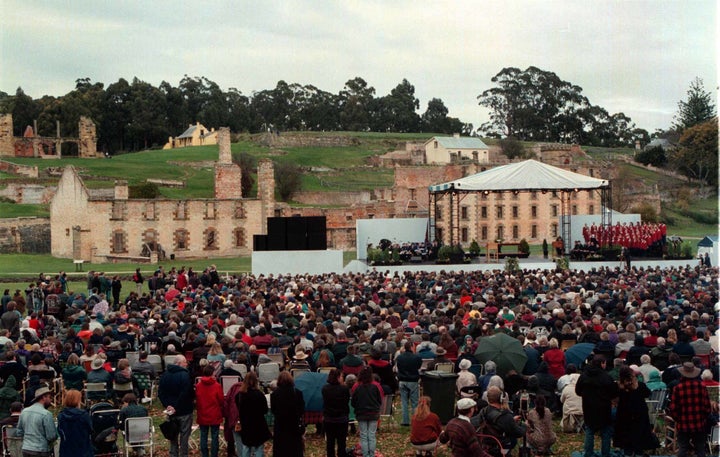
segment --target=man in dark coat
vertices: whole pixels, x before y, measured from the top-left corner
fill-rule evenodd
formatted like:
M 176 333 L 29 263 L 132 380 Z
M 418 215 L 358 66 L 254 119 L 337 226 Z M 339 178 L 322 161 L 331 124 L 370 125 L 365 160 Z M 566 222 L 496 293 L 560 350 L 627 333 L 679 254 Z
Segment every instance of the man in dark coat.
M 188 363 L 184 356 L 178 355 L 162 376 L 159 383 L 158 396 L 162 404 L 170 414 L 170 418 L 179 423 L 179 433 L 177 440 L 170 442 L 170 457 L 188 456 L 189 439 L 193 420 L 194 387 L 187 368 Z
M 599 432 L 601 437 L 601 457 L 609 457 L 613 432 L 612 426 L 611 407 L 612 400 L 618 396 L 618 389 L 617 385 L 605 370 L 606 362 L 604 356 L 596 355 L 579 378 L 575 386 L 575 391 L 582 399 L 582 406 L 585 424 L 584 457 L 594 457 L 594 435 Z

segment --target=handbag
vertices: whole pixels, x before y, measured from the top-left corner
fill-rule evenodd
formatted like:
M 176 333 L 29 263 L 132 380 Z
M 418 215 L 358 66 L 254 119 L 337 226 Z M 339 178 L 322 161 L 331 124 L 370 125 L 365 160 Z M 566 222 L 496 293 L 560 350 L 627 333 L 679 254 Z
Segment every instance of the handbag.
M 167 440 L 172 441 L 177 440 L 180 430 L 180 426 L 178 422 L 171 419 L 160 424 L 160 429 L 162 434 Z

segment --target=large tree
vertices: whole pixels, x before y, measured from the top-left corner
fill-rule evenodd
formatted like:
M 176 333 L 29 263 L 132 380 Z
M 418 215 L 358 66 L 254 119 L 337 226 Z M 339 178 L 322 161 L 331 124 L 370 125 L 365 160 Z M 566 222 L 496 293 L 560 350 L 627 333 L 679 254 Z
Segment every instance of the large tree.
M 674 125 L 675 129 L 681 132 L 686 129 L 702 123 L 716 115 L 715 106 L 712 94 L 705 90 L 702 79 L 697 78 L 691 82 L 687 95 L 687 100 L 681 100 L 678 104 L 678 111 L 676 115 Z
M 592 106 L 582 92 L 582 88 L 560 78 L 554 73 L 531 66 L 524 70 L 512 67 L 502 69 L 492 80 L 496 87 L 488 89 L 478 96 L 478 103 L 490 110 L 490 121 L 483 124 L 479 129 L 483 134 L 493 137 L 514 137 L 524 141 L 577 142 L 612 146 L 629 144 L 633 141 L 632 130 L 634 126 L 628 117 L 621 113 L 610 115 L 603 108 Z
M 686 129 L 680 138 L 679 147 L 670 153 L 670 162 L 677 169 L 689 177 L 699 180 L 701 185 L 708 184 L 712 186 L 717 186 L 718 182 L 718 118 L 712 118 L 702 123 Z
M 359 77 L 355 77 L 345 83 L 343 90 L 339 92 L 338 97 L 341 125 L 343 130 L 352 131 L 365 131 L 369 129 L 370 125 L 370 111 L 375 95 L 375 89 L 371 86 L 363 79 Z

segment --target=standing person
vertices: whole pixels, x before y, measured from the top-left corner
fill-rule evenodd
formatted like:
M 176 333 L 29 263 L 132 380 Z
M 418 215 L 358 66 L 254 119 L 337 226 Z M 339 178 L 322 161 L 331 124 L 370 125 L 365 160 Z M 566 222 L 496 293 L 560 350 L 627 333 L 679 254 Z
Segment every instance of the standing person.
M 709 394 L 699 377 L 701 370 L 694 366 L 692 362 L 685 362 L 679 370 L 681 376 L 680 380 L 671 391 L 669 410 L 669 414 L 676 422 L 678 449 L 677 457 L 686 457 L 689 453 L 690 443 L 693 444 L 697 457 L 706 457 L 705 442 L 709 416 L 711 409 Z
M 374 457 L 376 448 L 376 436 L 377 428 L 383 397 L 382 389 L 378 383 L 373 382 L 373 377 L 372 368 L 365 366 L 358 375 L 357 383 L 353 387 L 351 395 L 351 403 L 354 409 L 360 434 L 360 441 L 363 457 Z
M 272 392 L 270 396 L 271 410 L 274 417 L 273 455 L 288 457 L 302 457 L 304 453 L 304 446 L 303 437 L 305 429 L 303 424 L 304 408 L 304 401 L 302 392 L 295 388 L 294 379 L 288 371 L 281 371 L 277 381 L 277 389 Z
M 214 368 L 210 365 L 206 365 L 203 369 L 203 375 L 196 384 L 197 418 L 197 422 L 200 428 L 200 445 L 202 457 L 218 457 L 219 443 L 219 427 L 223 420 L 222 411 L 224 399 L 222 387 L 213 376 L 214 372 Z M 208 453 L 208 431 L 210 434 L 211 441 L 210 456 Z
M 438 444 L 438 440 L 442 430 L 442 425 L 438 416 L 430 410 L 431 397 L 426 396 L 422 396 L 419 400 L 415 413 L 412 418 L 411 427 L 410 440 L 416 457 L 431 457 Z
M 119 275 L 114 275 L 112 279 L 110 287 L 113 299 L 113 305 L 117 310 L 120 306 L 120 295 L 122 287 L 122 283 L 120 279 Z
M 349 413 L 350 391 L 343 381 L 343 375 L 340 369 L 335 368 L 329 372 L 327 382 L 322 388 L 323 406 L 323 422 L 326 438 L 326 451 L 327 457 L 344 457 L 346 449 L 346 443 L 348 431 Z
M 81 393 L 79 390 L 71 389 L 66 392 L 63 402 L 64 409 L 59 413 L 57 421 L 57 429 L 60 441 L 59 457 L 93 457 L 94 453 L 91 435 L 92 433 L 92 423 L 89 413 L 84 409 L 80 408 Z
M 546 454 L 550 452 L 550 448 L 557 440 L 556 434 L 553 430 L 552 413 L 546 406 L 545 396 L 539 394 L 535 399 L 535 407 L 528 412 L 527 417 L 527 423 L 528 427 L 527 434 L 527 443 L 531 446 L 535 448 L 537 454 Z
M 188 363 L 184 355 L 177 355 L 173 364 L 168 365 L 167 369 L 160 379 L 159 385 L 158 396 L 162 404 L 170 414 L 170 418 L 178 423 L 179 427 L 178 437 L 170 443 L 170 457 L 188 457 L 189 440 L 193 418 L 193 412 L 194 394 L 193 383 L 187 368 Z
M 444 431 L 440 435 L 439 439 L 442 444 L 448 443 L 452 451 L 452 457 L 474 457 L 482 455 L 482 450 L 481 445 L 477 437 L 475 426 L 472 425 L 470 419 L 473 415 L 476 409 L 476 402 L 470 398 L 461 398 L 457 403 L 457 417 L 450 420 L 447 424 Z
M 242 457 L 264 457 L 263 444 L 272 437 L 265 418 L 268 408 L 267 400 L 264 394 L 260 391 L 258 378 L 254 371 L 249 371 L 246 376 L 235 399 L 239 415 L 239 419 L 234 432 L 237 453 Z
M 414 411 L 418 404 L 419 390 L 420 369 L 422 366 L 422 358 L 413 352 L 413 343 L 409 341 L 404 344 L 404 350 L 396 359 L 397 376 L 399 381 L 399 388 L 401 400 L 402 416 L 401 426 L 410 426 L 410 416 Z
M 143 287 L 144 279 L 140 270 L 140 268 L 136 268 L 135 272 L 133 275 L 133 281 L 135 282 L 136 286 L 136 292 L 138 296 L 138 297 L 142 296 L 142 291 Z
M 584 451 L 584 457 L 594 457 L 594 435 L 599 432 L 601 437 L 601 457 L 610 457 L 612 431 L 613 433 L 611 412 L 612 400 L 618 396 L 618 388 L 616 384 L 606 371 L 606 358 L 601 355 L 595 355 L 591 362 L 580 376 L 575 386 L 575 392 L 581 397 L 585 428 Z
M 39 457 L 51 457 L 53 454 L 53 448 L 54 442 L 58 437 L 52 413 L 48 409 L 52 402 L 52 393 L 46 386 L 36 389 L 32 404 L 21 412 L 16 431 L 16 437 L 23 437 L 22 449 L 24 457 L 28 456 Z
M 619 394 L 614 431 L 614 443 L 615 447 L 623 449 L 625 455 L 643 455 L 644 451 L 657 448 L 659 444 L 653 433 L 649 418 L 646 400 L 650 395 L 650 391 L 644 383 L 638 381 L 636 373 L 629 367 L 624 366 L 620 368 L 618 384 Z

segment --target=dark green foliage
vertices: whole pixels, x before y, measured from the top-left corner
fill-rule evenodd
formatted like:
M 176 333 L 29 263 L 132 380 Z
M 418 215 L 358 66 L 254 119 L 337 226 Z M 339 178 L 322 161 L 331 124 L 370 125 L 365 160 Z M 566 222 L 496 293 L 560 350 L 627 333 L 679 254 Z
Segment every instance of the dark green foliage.
M 718 127 L 717 118 L 713 118 L 700 124 L 687 128 L 680 138 L 679 147 L 670 154 L 670 162 L 682 173 L 689 177 L 700 180 L 701 183 L 717 186 L 718 182 Z
M 158 186 L 154 183 L 146 183 L 148 182 L 136 185 L 132 185 L 128 187 L 129 198 L 148 199 L 152 199 L 156 198 L 161 195 Z
M 658 222 L 659 220 L 658 215 L 654 207 L 649 203 L 643 203 L 631 209 L 632 213 L 637 213 L 641 215 L 641 220 L 644 222 Z
M 522 158 L 526 158 L 526 151 L 522 143 L 514 137 L 507 137 L 500 140 L 500 147 L 502 151 L 509 159 Z
M 500 138 L 512 136 L 524 141 L 545 141 L 565 143 L 574 143 L 603 146 L 632 145 L 635 139 L 633 133 L 634 125 L 630 119 L 622 113 L 610 114 L 603 108 L 591 105 L 588 100 L 582 93 L 582 88 L 561 79 L 554 73 L 531 66 L 524 70 L 511 67 L 503 69 L 490 80 L 497 86 L 485 91 L 477 97 L 480 105 L 490 109 L 490 121 L 483 124 L 479 130 L 488 136 Z
M 635 156 L 635 161 L 642 164 L 646 165 L 650 165 L 658 167 L 664 167 L 667 163 L 667 157 L 664 148 L 660 146 L 653 146 L 642 151 Z
M 479 245 L 476 240 L 473 239 L 468 249 L 469 253 L 475 256 L 479 255 L 480 251 L 481 250 Z
M 522 253 L 526 253 L 529 254 L 530 252 L 530 248 L 529 244 L 526 239 L 523 238 L 519 243 L 518 248 L 518 252 Z
M 275 178 L 277 191 L 281 201 L 288 202 L 293 194 L 301 189 L 301 183 L 302 173 L 301 169 L 298 165 L 288 162 L 277 162 L 275 165 Z
M 697 78 L 691 82 L 687 95 L 687 100 L 681 100 L 678 104 L 678 112 L 675 116 L 675 120 L 674 127 L 679 131 L 695 126 L 715 117 L 715 106 L 711 93 L 705 90 L 702 78 Z

